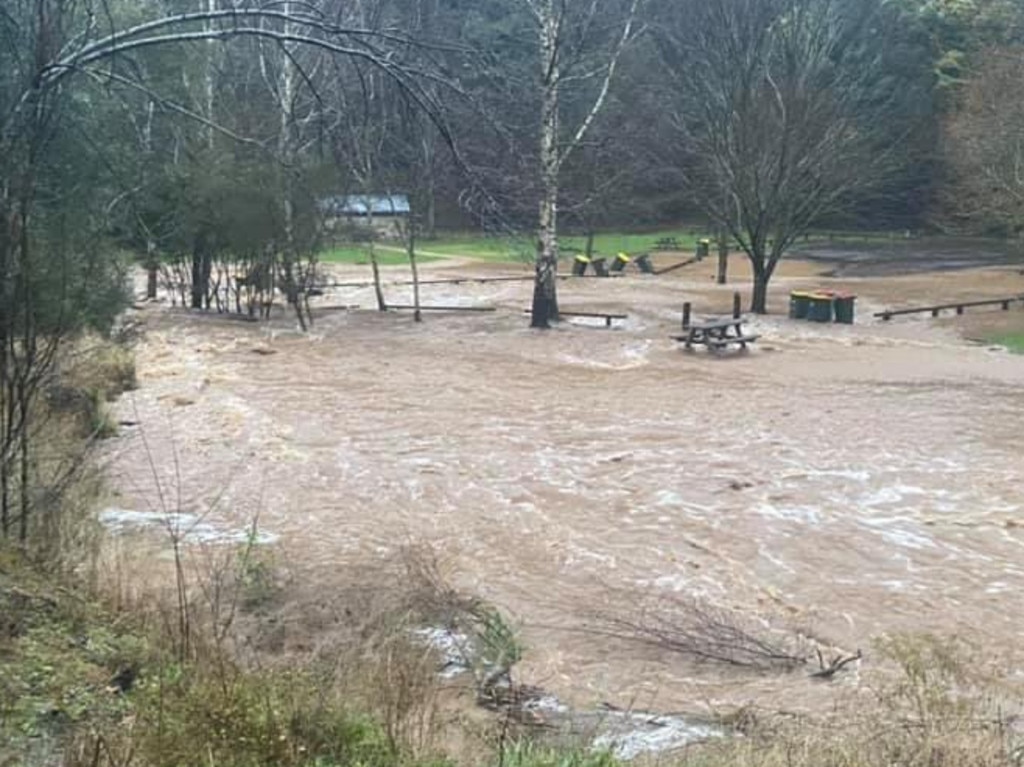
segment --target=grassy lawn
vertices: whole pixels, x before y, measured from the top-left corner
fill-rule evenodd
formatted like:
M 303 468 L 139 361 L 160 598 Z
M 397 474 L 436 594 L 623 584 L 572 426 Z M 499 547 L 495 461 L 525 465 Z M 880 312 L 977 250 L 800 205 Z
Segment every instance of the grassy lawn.
M 418 248 L 421 252 L 473 258 L 493 262 L 529 263 L 534 259 L 534 241 L 532 236 L 490 236 L 484 233 L 465 232 L 461 233 L 443 233 L 436 239 L 419 241 Z M 698 224 L 648 232 L 603 232 L 595 235 L 593 248 L 596 255 L 610 257 L 620 252 L 632 254 L 655 251 L 656 242 L 665 238 L 676 238 L 680 252 L 693 254 L 698 239 L 713 236 Z M 343 245 L 325 251 L 320 255 L 323 261 L 331 263 L 368 263 L 368 255 L 363 245 Z M 835 233 L 833 241 L 868 242 L 892 241 L 893 237 L 888 233 Z M 586 248 L 586 238 L 582 236 L 562 236 L 560 240 L 563 259 L 568 260 Z M 403 264 L 407 262 L 405 254 L 392 249 L 395 245 L 388 245 L 377 251 L 381 263 L 386 265 Z M 827 232 L 811 232 L 810 240 L 818 242 L 828 237 Z M 422 261 L 435 260 L 433 256 L 419 256 Z
M 328 263 L 351 264 L 369 264 L 369 253 L 366 248 L 358 245 L 348 245 L 331 248 L 322 252 L 318 255 L 322 262 Z M 382 265 L 401 265 L 409 263 L 406 254 L 397 250 L 392 250 L 389 246 L 386 250 L 378 247 L 377 252 L 378 263 Z M 418 255 L 417 261 L 422 262 L 438 260 L 434 257 Z
M 1005 332 L 991 335 L 987 340 L 992 343 L 1004 346 L 1013 353 L 1024 354 L 1024 332 Z
M 490 236 L 480 233 L 446 233 L 433 240 L 421 240 L 417 247 L 424 252 L 467 257 L 496 262 L 531 262 L 534 257 L 534 246 L 532 236 L 506 237 Z M 593 248 L 596 255 L 609 257 L 621 252 L 636 254 L 653 250 L 657 240 L 674 236 L 679 241 L 679 248 L 685 252 L 693 251 L 699 238 L 706 235 L 695 229 L 680 229 L 641 233 L 608 232 L 595 235 Z M 321 257 L 326 261 L 353 263 L 366 259 L 363 249 L 358 247 L 336 248 Z M 559 239 L 565 260 L 586 248 L 586 238 L 581 236 L 567 236 Z M 404 256 L 388 252 L 386 257 L 398 256 L 398 261 L 382 261 L 382 263 L 404 263 Z

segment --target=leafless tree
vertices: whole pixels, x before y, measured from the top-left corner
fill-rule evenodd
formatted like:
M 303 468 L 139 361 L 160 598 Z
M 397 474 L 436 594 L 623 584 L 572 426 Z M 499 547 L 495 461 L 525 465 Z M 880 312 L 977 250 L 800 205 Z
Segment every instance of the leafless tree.
M 223 9 L 211 2 L 197 11 L 168 11 L 158 2 L 144 5 L 140 19 L 124 25 L 104 0 L 16 0 L 0 5 L 0 329 L 0 533 L 12 536 L 16 520 L 19 538 L 25 539 L 33 500 L 30 492 L 32 464 L 31 423 L 42 385 L 52 366 L 62 339 L 76 327 L 75 307 L 68 301 L 73 285 L 62 285 L 58 268 L 43 269 L 40 256 L 49 241 L 50 251 L 60 252 L 54 237 L 66 236 L 68 228 L 57 223 L 48 232 L 40 212 L 41 178 L 54 171 L 48 155 L 61 131 L 74 95 L 90 82 L 146 94 L 155 101 L 217 132 L 246 140 L 217 123 L 211 101 L 198 110 L 161 97 L 138 64 L 143 53 L 199 42 L 257 41 L 278 47 L 290 63 L 296 49 L 315 48 L 325 56 L 357 60 L 395 82 L 424 110 L 434 109 L 435 92 L 422 87 L 423 82 L 444 82 L 443 76 L 415 57 L 393 55 L 416 46 L 395 28 L 356 25 L 335 7 L 308 2 L 240 2 Z M 42 305 L 40 287 L 48 282 L 64 292 Z
M 547 328 L 552 319 L 557 319 L 558 213 L 560 182 L 564 165 L 587 135 L 605 104 L 623 51 L 637 33 L 637 16 L 640 0 L 629 0 L 619 14 L 614 11 L 609 1 L 572 2 L 568 0 L 523 0 L 532 16 L 538 36 L 540 109 L 539 160 L 540 193 L 536 250 L 536 270 L 531 319 L 531 327 Z M 589 100 L 574 128 L 567 129 L 562 100 L 571 92 L 592 89 Z
M 880 0 L 663 0 L 658 7 L 654 35 L 669 82 L 666 99 L 683 153 L 679 162 L 691 199 L 748 254 L 754 276 L 751 310 L 760 314 L 767 310 L 767 287 L 778 262 L 798 238 L 823 217 L 845 210 L 888 179 L 902 167 L 901 136 L 892 126 L 910 86 L 898 71 L 890 71 L 887 49 L 899 20 L 897 8 Z
M 945 155 L 953 174 L 953 184 L 948 188 L 946 204 L 961 227 L 970 229 L 999 228 L 1009 234 L 1020 234 L 1024 229 L 1024 48 L 1002 48 L 987 51 L 976 74 L 965 83 L 959 108 L 947 124 Z

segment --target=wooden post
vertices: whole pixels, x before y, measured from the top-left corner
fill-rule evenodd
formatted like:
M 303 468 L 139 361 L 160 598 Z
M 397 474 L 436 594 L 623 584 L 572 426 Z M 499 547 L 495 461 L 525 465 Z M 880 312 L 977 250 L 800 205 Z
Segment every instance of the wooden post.
M 741 315 L 741 296 L 739 292 L 734 292 L 733 297 L 733 306 L 732 315 L 734 319 L 739 319 Z
M 932 309 L 931 314 L 932 317 L 938 317 L 940 313 L 940 309 Z
M 158 276 L 158 264 L 154 261 L 150 261 L 147 265 L 147 279 L 146 296 L 147 300 L 154 300 L 157 298 Z
M 689 329 L 691 316 L 691 302 L 684 302 L 682 310 L 682 330 L 686 331 Z
M 962 315 L 964 312 L 964 308 L 961 304 L 956 307 L 956 311 L 957 315 Z

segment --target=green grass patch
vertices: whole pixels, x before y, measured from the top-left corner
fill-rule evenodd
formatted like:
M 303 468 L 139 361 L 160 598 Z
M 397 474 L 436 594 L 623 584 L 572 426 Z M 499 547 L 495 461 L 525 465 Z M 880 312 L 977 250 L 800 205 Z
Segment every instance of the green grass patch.
M 367 248 L 356 245 L 347 245 L 328 249 L 319 254 L 319 259 L 325 263 L 370 265 L 370 256 Z M 377 251 L 377 259 L 379 264 L 387 266 L 408 264 L 408 256 L 404 251 L 394 250 L 388 245 L 386 249 L 378 246 Z M 417 254 L 417 261 L 421 263 L 436 260 L 436 257 Z
M 0 648 L 0 764 L 14 764 L 77 726 L 96 727 L 114 726 L 129 708 L 125 698 L 110 691 L 111 679 L 123 669 L 136 667 L 144 644 L 120 622 L 82 600 L 52 588 L 18 562 L 15 556 L 0 551 Z
M 1007 332 L 991 335 L 986 339 L 991 343 L 1003 346 L 1013 353 L 1024 354 L 1024 332 Z
M 471 233 L 444 235 L 434 240 L 423 240 L 420 246 L 424 251 L 448 255 L 469 257 L 487 261 L 528 263 L 534 259 L 535 249 L 533 236 L 513 237 L 497 237 Z M 680 251 L 689 252 L 695 251 L 697 240 L 710 235 L 697 228 L 678 228 L 641 233 L 619 232 L 604 232 L 594 235 L 593 250 L 596 256 L 612 257 L 621 251 L 634 255 L 645 252 L 654 252 L 657 241 L 668 238 L 676 238 Z M 560 238 L 563 259 L 568 260 L 586 248 L 586 236 L 565 236 Z

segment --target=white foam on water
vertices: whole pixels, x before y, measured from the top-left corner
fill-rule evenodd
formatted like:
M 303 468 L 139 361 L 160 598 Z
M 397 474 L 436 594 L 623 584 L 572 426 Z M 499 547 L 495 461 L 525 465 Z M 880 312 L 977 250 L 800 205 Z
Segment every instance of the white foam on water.
M 881 488 L 866 494 L 857 499 L 856 504 L 862 506 L 888 506 L 903 502 L 907 496 L 918 496 L 928 494 L 925 490 L 916 486 L 902 485 L 897 484 Z
M 938 544 L 930 537 L 919 531 L 909 530 L 904 527 L 893 528 L 889 525 L 904 523 L 915 524 L 910 520 L 899 518 L 885 518 L 883 519 L 863 519 L 859 521 L 863 526 L 877 531 L 880 536 L 887 542 L 901 547 L 919 550 L 929 548 L 933 549 L 938 548 Z
M 646 754 L 660 753 L 677 749 L 689 744 L 725 735 L 722 731 L 707 725 L 691 723 L 677 717 L 652 715 L 637 712 L 621 713 L 615 712 L 609 722 L 611 730 L 596 737 L 592 743 L 593 750 L 608 751 L 620 760 L 631 760 Z
M 470 662 L 467 656 L 467 649 L 469 645 L 469 639 L 465 634 L 438 627 L 430 627 L 412 631 L 413 635 L 424 644 L 438 652 L 443 662 L 439 675 L 447 679 L 461 674 L 469 670 Z
M 553 695 L 548 694 L 540 697 L 529 700 L 522 705 L 524 710 L 558 714 L 566 714 L 570 712 L 569 707 L 561 702 L 558 698 Z
M 804 472 L 783 475 L 782 480 L 816 478 L 845 479 L 857 482 L 868 482 L 872 477 L 871 471 L 865 470 L 850 470 L 828 469 L 817 470 L 811 469 Z
M 142 529 L 160 530 L 176 537 L 182 543 L 219 543 L 242 544 L 251 542 L 264 545 L 276 542 L 279 537 L 275 534 L 257 529 L 254 534 L 251 529 L 226 529 L 193 514 L 152 512 L 130 510 L 110 507 L 100 512 L 98 520 L 113 533 L 120 534 Z
M 756 509 L 757 513 L 766 518 L 778 519 L 812 525 L 819 525 L 822 521 L 821 513 L 816 507 L 806 506 L 791 506 L 781 507 L 766 503 L 762 503 Z
M 796 574 L 797 571 L 787 564 L 781 559 L 772 554 L 762 543 L 758 548 L 760 556 L 780 569 L 791 574 Z

